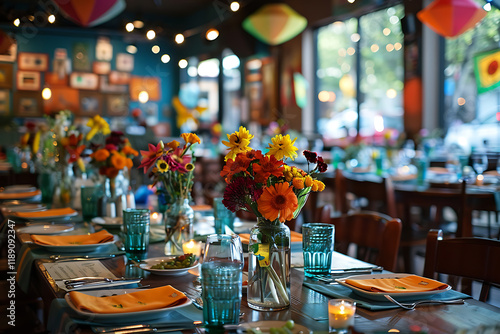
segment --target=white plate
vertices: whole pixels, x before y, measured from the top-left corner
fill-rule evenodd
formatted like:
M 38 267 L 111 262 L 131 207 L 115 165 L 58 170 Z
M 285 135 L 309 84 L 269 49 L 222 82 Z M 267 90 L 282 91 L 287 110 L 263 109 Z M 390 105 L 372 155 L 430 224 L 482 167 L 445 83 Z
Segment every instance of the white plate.
M 33 212 L 44 211 L 47 209 L 45 205 L 39 204 L 9 204 L 7 205 L 3 205 L 2 208 L 8 212 Z
M 143 321 L 158 319 L 164 317 L 169 312 L 173 310 L 188 306 L 193 302 L 188 298 L 186 302 L 180 305 L 160 309 L 134 312 L 110 314 L 98 314 L 86 311 L 78 310 L 72 302 L 69 293 L 65 295 L 65 299 L 73 310 L 77 313 L 78 317 L 95 322 L 105 323 L 109 323 Z M 110 290 L 104 290 L 82 291 L 84 293 L 95 296 L 107 296 L 115 294 L 124 294 L 139 291 L 138 289 L 114 289 Z
M 410 300 L 424 296 L 438 294 L 450 290 L 451 286 L 447 285 L 446 289 L 421 292 L 404 293 L 406 292 L 391 293 L 383 292 L 372 292 L 364 290 L 346 283 L 345 281 L 348 279 L 355 279 L 359 280 L 366 279 L 389 278 L 401 278 L 413 275 L 413 274 L 394 274 L 380 274 L 362 275 L 358 275 L 341 278 L 336 279 L 337 282 L 342 285 L 353 290 L 353 292 L 361 296 L 372 300 L 383 301 L 388 301 L 383 295 L 389 295 L 395 298 L 399 301 Z
M 104 227 L 118 227 L 122 225 L 123 223 L 123 218 L 119 217 L 112 218 L 110 217 L 96 217 L 91 219 L 91 221 L 96 224 L 100 225 Z
M 67 232 L 74 230 L 74 226 L 71 224 L 55 224 L 45 223 L 47 224 L 40 223 L 36 223 L 38 224 L 33 224 L 17 229 L 17 232 L 20 233 L 37 234 L 44 235 L 57 234 Z
M 162 262 L 166 262 L 176 257 L 177 256 L 172 256 L 168 257 L 160 257 L 147 259 L 142 261 L 139 265 L 140 268 L 146 271 L 148 271 L 154 274 L 168 276 L 178 276 L 186 274 L 190 269 L 194 269 L 199 265 L 199 261 L 195 261 L 193 265 L 189 267 L 178 269 L 151 269 L 151 267 Z
M 4 187 L 4 193 L 12 193 L 31 192 L 36 191 L 36 187 L 35 187 L 31 185 L 11 185 L 13 186 L 8 186 Z
M 118 240 L 115 236 L 113 241 L 103 243 L 95 244 L 89 244 L 67 245 L 42 245 L 37 243 L 33 243 L 41 247 L 45 248 L 49 251 L 56 253 L 63 253 L 86 252 L 91 252 L 96 250 L 101 247 L 115 243 Z
M 41 220 L 60 219 L 69 219 L 70 217 L 77 216 L 79 212 L 75 211 L 74 212 L 67 214 L 56 215 L 48 216 L 30 217 L 16 216 L 23 219 L 32 220 Z M 40 212 L 47 211 L 45 210 L 40 210 Z M 17 215 L 12 215 L 15 216 Z
M 238 326 L 247 329 L 260 329 L 264 333 L 269 333 L 271 328 L 280 328 L 286 324 L 286 321 L 258 321 L 254 322 L 243 323 Z M 302 325 L 295 323 L 294 327 L 291 331 L 291 333 L 296 334 L 307 334 L 312 332 L 308 328 Z

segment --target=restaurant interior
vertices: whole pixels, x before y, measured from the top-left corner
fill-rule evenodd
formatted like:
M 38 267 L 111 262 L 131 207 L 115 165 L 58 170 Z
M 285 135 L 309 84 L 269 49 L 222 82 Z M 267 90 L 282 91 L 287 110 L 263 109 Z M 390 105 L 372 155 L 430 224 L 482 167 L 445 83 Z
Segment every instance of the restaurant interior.
M 295 333 L 500 333 L 500 47 L 500 0 L 239 0 L 3 0 L 0 6 L 0 333 Z

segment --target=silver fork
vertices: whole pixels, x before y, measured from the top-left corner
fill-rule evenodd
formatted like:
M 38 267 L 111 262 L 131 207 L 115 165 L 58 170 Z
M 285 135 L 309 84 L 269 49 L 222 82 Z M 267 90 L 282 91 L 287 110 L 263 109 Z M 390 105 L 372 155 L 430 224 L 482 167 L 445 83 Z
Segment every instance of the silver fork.
M 409 310 L 413 310 L 417 305 L 424 304 L 463 304 L 464 300 L 462 299 L 448 300 L 423 300 L 412 303 L 401 303 L 396 300 L 389 295 L 384 295 L 385 298 L 404 309 Z

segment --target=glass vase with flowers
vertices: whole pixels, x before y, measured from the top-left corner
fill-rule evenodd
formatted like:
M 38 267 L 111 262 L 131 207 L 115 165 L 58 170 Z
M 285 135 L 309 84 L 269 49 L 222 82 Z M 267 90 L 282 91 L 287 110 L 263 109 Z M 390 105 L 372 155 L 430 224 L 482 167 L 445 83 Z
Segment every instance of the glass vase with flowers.
M 132 148 L 128 140 L 121 131 L 112 131 L 105 139 L 104 145 L 93 145 L 93 152 L 91 155 L 91 164 L 98 168 L 99 174 L 105 177 L 104 187 L 103 191 L 104 195 L 100 203 L 100 214 L 110 217 L 121 216 L 122 212 L 126 205 L 126 200 L 125 196 L 128 189 L 127 182 L 123 174 L 125 170 L 132 169 L 133 163 L 132 158 L 138 156 L 138 152 Z
M 148 172 L 153 181 L 153 186 L 157 186 L 157 193 L 161 195 L 162 201 L 166 208 L 163 218 L 166 232 L 165 245 L 165 255 L 172 255 L 183 254 L 182 244 L 193 238 L 193 230 L 194 212 L 190 205 L 191 191 L 193 185 L 194 169 L 193 144 L 201 142 L 197 135 L 193 133 L 183 133 L 181 136 L 185 142 L 182 147 L 178 141 L 174 140 L 166 144 L 161 141 L 156 145 L 149 144 L 149 151 L 141 151 L 142 159 L 139 168 L 143 168 L 145 174 Z
M 308 163 L 308 171 L 286 164 L 286 158 L 293 160 L 298 156 L 297 149 L 294 145 L 296 139 L 291 140 L 289 135 L 278 134 L 272 138 L 266 154 L 248 147 L 253 136 L 242 126 L 238 131 L 228 136 L 229 141 L 222 141 L 229 151 L 225 158 L 226 162 L 221 173 L 227 184 L 224 194 L 223 204 L 230 210 L 234 212 L 241 210 L 252 212 L 257 216 L 257 223 L 250 231 L 247 299 L 249 307 L 257 310 L 270 311 L 285 309 L 290 306 L 290 229 L 283 223 L 297 217 L 305 204 L 310 191 L 324 191 L 324 183 L 316 179 L 317 175 L 326 171 L 327 166 L 323 159 L 314 152 L 305 150 L 303 153 Z M 311 163 L 315 166 L 310 168 Z

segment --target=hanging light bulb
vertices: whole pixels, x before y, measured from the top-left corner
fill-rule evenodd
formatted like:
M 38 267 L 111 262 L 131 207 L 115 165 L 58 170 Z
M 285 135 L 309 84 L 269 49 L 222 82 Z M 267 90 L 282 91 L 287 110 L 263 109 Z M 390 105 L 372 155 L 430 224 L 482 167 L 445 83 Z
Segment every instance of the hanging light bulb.
M 167 54 L 163 54 L 161 57 L 161 61 L 164 63 L 168 63 L 170 60 L 171 59 L 169 55 Z
M 180 61 L 179 59 L 178 66 L 182 69 L 183 69 L 187 67 L 188 63 L 189 62 L 185 59 L 181 59 Z
M 154 30 L 149 30 L 146 35 L 146 37 L 150 40 L 154 39 L 156 36 L 156 34 Z
M 133 24 L 136 29 L 140 29 L 144 27 L 144 22 L 140 20 L 137 20 L 133 21 Z
M 160 51 L 160 47 L 158 45 L 154 45 L 152 48 L 152 52 L 155 54 L 158 54 Z
M 219 31 L 213 27 L 206 32 L 206 39 L 210 41 L 212 41 L 218 38 L 219 34 Z
M 179 33 L 179 35 L 178 33 L 175 37 L 175 41 L 177 44 L 181 44 L 183 43 L 185 39 L 184 35 Z
M 132 32 L 134 29 L 135 28 L 133 23 L 130 22 L 126 24 L 125 28 L 127 32 Z
M 51 14 L 52 15 L 49 15 L 47 19 L 49 23 L 53 24 L 54 23 L 56 18 L 55 15 Z
M 51 89 L 47 87 L 42 90 L 42 98 L 45 100 L 49 100 L 51 98 L 52 94 Z
M 138 96 L 139 102 L 144 103 L 148 102 L 149 98 L 149 94 L 145 91 L 141 91 Z
M 137 47 L 135 45 L 131 44 L 126 47 L 126 51 L 131 54 L 133 54 L 137 53 Z
M 240 6 L 239 2 L 235 1 L 233 1 L 230 5 L 230 9 L 234 12 L 238 11 L 240 7 Z
M 20 19 L 18 18 L 16 18 L 13 22 L 13 24 L 17 27 L 19 27 L 20 23 Z

